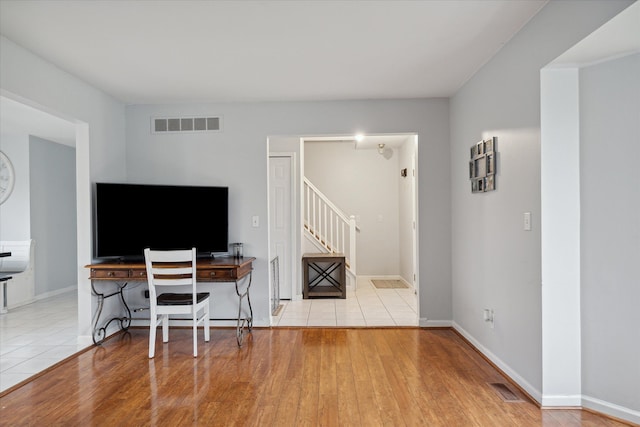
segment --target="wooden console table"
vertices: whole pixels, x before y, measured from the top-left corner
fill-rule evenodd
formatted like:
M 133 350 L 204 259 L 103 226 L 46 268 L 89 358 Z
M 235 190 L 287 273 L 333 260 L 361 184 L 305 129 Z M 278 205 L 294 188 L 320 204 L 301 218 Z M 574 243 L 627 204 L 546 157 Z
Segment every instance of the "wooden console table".
M 86 265 L 85 268 L 89 268 L 92 291 L 98 298 L 98 308 L 94 317 L 93 326 L 93 343 L 100 344 L 105 340 L 107 327 L 114 321 L 119 322 L 122 330 L 128 329 L 131 323 L 131 312 L 124 297 L 123 291 L 130 281 L 147 281 L 145 262 L 108 262 Z M 253 316 L 249 293 L 253 269 L 252 264 L 255 258 L 249 257 L 235 258 L 230 257 L 198 259 L 196 266 L 196 276 L 197 282 L 235 282 L 235 290 L 238 297 L 238 319 L 213 319 L 217 320 L 237 320 L 236 334 L 238 346 L 242 345 L 245 325 L 250 332 L 253 325 Z M 99 326 L 100 316 L 103 308 L 104 300 L 113 296 L 118 296 L 126 312 L 126 316 L 109 319 L 103 326 Z M 107 294 L 97 290 L 96 285 L 106 283 L 115 283 L 118 288 L 115 292 Z M 242 304 L 246 296 L 249 315 L 242 317 Z M 242 291 L 241 281 L 245 286 Z

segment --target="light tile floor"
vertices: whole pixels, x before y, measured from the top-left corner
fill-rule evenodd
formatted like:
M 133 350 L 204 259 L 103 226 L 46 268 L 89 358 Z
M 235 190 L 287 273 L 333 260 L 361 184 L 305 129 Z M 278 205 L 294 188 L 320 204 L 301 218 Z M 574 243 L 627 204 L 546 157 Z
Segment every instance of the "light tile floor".
M 77 345 L 78 318 L 77 299 L 77 291 L 71 291 L 59 295 L 11 310 L 7 313 L 0 315 L 0 391 L 5 390 L 39 372 L 70 356 L 83 348 Z
M 358 278 L 356 290 L 347 293 L 347 299 L 312 299 L 293 301 L 282 301 L 283 307 L 273 321 L 273 326 L 359 326 L 363 327 L 372 326 L 418 326 L 417 305 L 417 297 L 413 288 L 401 289 L 376 289 L 368 278 Z

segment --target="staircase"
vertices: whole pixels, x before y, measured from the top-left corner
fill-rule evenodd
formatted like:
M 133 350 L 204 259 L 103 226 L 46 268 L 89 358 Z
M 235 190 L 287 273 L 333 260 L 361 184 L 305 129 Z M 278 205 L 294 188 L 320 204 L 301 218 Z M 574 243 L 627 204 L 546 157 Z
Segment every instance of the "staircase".
M 310 239 L 318 250 L 322 253 L 340 253 L 345 255 L 346 270 L 353 279 L 356 275 L 356 235 L 358 230 L 356 223 L 355 216 L 348 216 L 337 207 L 305 177 L 304 182 L 304 204 L 303 208 L 304 216 L 304 230 L 306 237 Z

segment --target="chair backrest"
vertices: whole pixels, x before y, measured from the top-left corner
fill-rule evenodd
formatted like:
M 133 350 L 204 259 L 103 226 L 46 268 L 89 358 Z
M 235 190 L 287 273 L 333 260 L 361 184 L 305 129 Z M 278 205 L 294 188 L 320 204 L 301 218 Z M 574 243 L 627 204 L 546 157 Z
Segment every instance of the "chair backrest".
M 196 247 L 189 250 L 152 250 L 148 247 L 144 250 L 147 278 L 149 286 L 150 300 L 155 304 L 157 297 L 156 286 L 189 286 L 193 299 L 192 301 L 196 301 Z

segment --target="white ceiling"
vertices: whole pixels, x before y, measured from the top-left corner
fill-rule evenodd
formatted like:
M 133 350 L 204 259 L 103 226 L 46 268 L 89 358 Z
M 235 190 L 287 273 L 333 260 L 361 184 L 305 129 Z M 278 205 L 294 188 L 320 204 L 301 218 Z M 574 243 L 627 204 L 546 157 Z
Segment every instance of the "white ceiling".
M 233 101 L 276 101 L 447 97 L 453 94 L 545 5 L 547 0 L 417 1 L 138 1 L 2 1 L 0 5 L 0 32 L 9 39 L 128 104 Z

